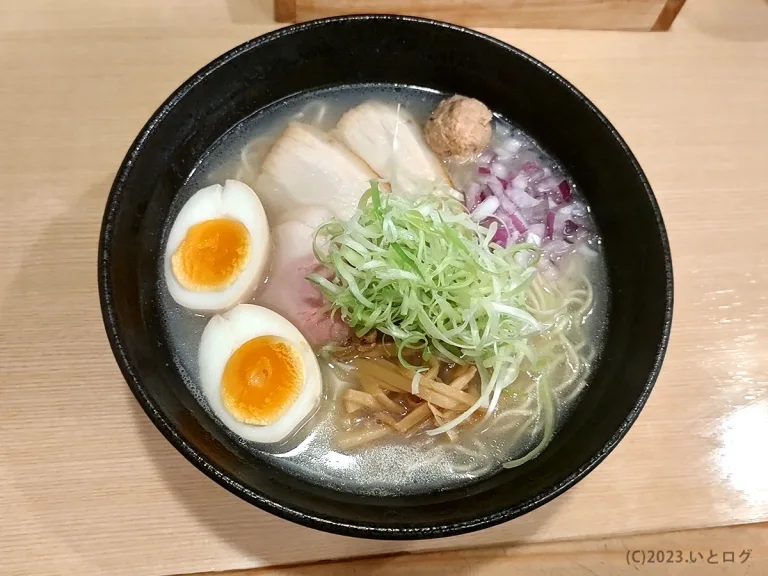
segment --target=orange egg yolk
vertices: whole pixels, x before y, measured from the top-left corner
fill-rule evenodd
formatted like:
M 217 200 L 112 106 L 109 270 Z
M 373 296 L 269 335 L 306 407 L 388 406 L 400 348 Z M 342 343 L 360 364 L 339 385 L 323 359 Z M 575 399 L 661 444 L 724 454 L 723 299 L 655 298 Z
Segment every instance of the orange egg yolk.
M 233 417 L 244 423 L 255 425 L 267 425 L 275 423 L 297 399 L 302 388 L 304 379 L 303 365 L 297 351 L 288 342 L 273 336 L 262 336 L 250 340 L 239 347 L 230 357 L 223 372 L 221 387 L 222 398 L 224 406 Z
M 178 282 L 188 290 L 199 291 L 206 291 L 224 288 L 233 283 L 247 265 L 250 253 L 250 235 L 247 229 L 241 222 L 226 218 L 218 218 L 197 223 L 189 228 L 185 237 L 173 255 L 171 263 L 173 272 Z

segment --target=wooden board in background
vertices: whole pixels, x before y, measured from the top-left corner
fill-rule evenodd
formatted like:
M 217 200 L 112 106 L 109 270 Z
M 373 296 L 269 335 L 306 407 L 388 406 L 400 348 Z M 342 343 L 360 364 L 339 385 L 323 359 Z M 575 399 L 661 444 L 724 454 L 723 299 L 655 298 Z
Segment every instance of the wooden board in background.
M 275 0 L 275 18 L 281 22 L 305 21 L 325 17 L 346 14 L 381 13 L 400 14 L 432 18 L 467 26 L 624 30 L 667 30 L 686 0 Z

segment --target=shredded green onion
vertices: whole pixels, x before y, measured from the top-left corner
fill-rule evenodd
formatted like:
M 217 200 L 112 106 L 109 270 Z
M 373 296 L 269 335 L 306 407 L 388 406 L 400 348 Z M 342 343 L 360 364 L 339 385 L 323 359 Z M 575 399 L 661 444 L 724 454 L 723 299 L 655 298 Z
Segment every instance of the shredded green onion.
M 515 380 L 524 359 L 533 365 L 538 361 L 528 340 L 545 329 L 526 309 L 525 294 L 535 275 L 540 251 L 533 244 L 517 244 L 505 248 L 494 243 L 495 224 L 488 228 L 473 222 L 459 201 L 435 195 L 412 198 L 382 192 L 375 180 L 362 198 L 357 211 L 347 222 L 331 221 L 318 228 L 314 243 L 316 258 L 335 273 L 330 281 L 317 273 L 307 277 L 326 295 L 334 312 L 338 311 L 360 337 L 374 328 L 395 340 L 401 364 L 413 368 L 402 358 L 405 348 L 423 349 L 425 359 L 434 354 L 448 362 L 477 364 L 481 380 L 480 398 L 472 407 L 454 419 L 426 433 L 434 435 L 448 431 L 468 418 L 481 407 L 495 406 L 501 392 Z M 413 387 L 418 388 L 418 379 L 414 379 Z

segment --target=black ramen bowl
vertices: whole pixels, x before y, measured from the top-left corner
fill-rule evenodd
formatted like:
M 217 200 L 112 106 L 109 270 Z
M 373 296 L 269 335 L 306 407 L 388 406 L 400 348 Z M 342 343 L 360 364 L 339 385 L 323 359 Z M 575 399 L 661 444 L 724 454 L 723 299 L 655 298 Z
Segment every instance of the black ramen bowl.
M 659 208 L 644 174 L 623 139 L 590 101 L 556 73 L 524 53 L 494 39 L 466 29 L 427 20 L 386 16 L 360 16 L 328 19 L 285 28 L 240 45 L 196 73 L 158 109 L 133 143 L 116 177 L 107 203 L 99 245 L 99 287 L 104 321 L 113 352 L 130 387 L 143 409 L 166 438 L 202 472 L 241 498 L 269 512 L 310 527 L 351 536 L 390 539 L 415 539 L 454 535 L 492 526 L 526 513 L 566 491 L 600 463 L 628 431 L 646 401 L 659 372 L 668 339 L 673 303 L 671 255 Z M 260 461 L 227 433 L 197 402 L 183 382 L 162 326 L 158 286 L 164 227 L 173 200 L 199 159 L 223 134 L 260 109 L 286 97 L 319 88 L 360 83 L 402 84 L 464 94 L 478 99 L 525 130 L 562 163 L 586 196 L 602 234 L 611 295 L 604 351 L 579 402 L 547 449 L 537 458 L 516 469 L 505 470 L 464 487 L 413 496 L 392 497 L 355 495 L 311 483 Z

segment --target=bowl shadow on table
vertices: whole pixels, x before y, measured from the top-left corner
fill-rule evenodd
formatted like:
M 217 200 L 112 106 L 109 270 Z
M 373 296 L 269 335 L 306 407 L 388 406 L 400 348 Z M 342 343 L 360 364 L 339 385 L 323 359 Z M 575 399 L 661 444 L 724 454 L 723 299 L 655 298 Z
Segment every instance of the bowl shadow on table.
M 285 573 L 310 576 L 330 574 L 358 574 L 354 567 L 334 566 L 331 571 L 324 572 L 322 567 L 296 564 L 298 557 L 303 562 L 404 553 L 426 550 L 448 550 L 472 546 L 476 547 L 503 543 L 510 546 L 532 540 L 569 496 L 565 495 L 529 514 L 496 527 L 467 535 L 421 542 L 377 541 L 339 536 L 300 526 L 267 514 L 234 496 L 208 478 L 180 455 L 175 450 L 152 425 L 139 406 L 135 404 L 136 429 L 168 489 L 196 520 L 223 543 L 236 548 L 242 555 L 258 564 L 285 566 Z M 369 559 L 366 566 L 378 569 L 386 568 L 386 558 Z M 456 576 L 476 573 L 479 565 L 466 566 L 466 571 L 451 571 Z M 419 575 L 431 574 L 426 566 L 419 566 Z

